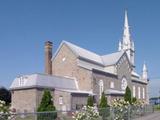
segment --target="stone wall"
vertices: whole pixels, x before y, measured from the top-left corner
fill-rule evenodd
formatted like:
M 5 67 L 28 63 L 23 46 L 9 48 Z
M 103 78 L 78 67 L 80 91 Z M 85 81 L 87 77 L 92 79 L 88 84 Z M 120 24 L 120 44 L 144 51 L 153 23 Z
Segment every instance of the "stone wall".
M 88 94 L 84 94 L 80 93 L 79 94 L 77 93 L 73 93 L 72 95 L 71 102 L 71 106 L 72 110 L 80 109 L 82 107 L 87 104 Z
M 135 86 L 135 94 L 137 99 L 140 99 L 146 101 L 147 101 L 147 96 L 148 98 L 147 93 L 147 85 L 144 83 L 145 84 L 137 82 L 132 82 L 132 88 L 131 88 L 133 91 L 133 86 Z M 139 96 L 138 93 L 139 95 L 138 91 L 138 87 L 140 87 L 140 98 L 139 97 Z M 144 93 L 145 95 L 143 99 L 143 87 L 144 89 Z
M 57 110 L 64 111 L 72 110 L 71 109 L 71 97 L 70 93 L 65 91 L 59 90 L 55 90 L 54 94 L 54 98 L 52 99 L 54 99 L 54 103 Z M 60 98 L 62 101 L 62 105 L 60 102 Z
M 16 109 L 17 112 L 33 112 L 35 111 L 37 107 L 36 102 L 36 89 L 22 89 L 24 90 L 19 90 L 11 91 L 12 97 L 11 107 Z
M 58 53 L 52 61 L 52 69 L 53 75 L 64 76 L 65 76 L 69 77 L 74 78 L 78 81 L 79 89 L 82 90 L 91 90 L 92 73 L 91 71 L 81 67 L 77 66 L 77 59 L 78 59 L 77 57 L 67 45 L 63 44 L 60 49 Z
M 117 89 L 120 90 L 122 90 L 121 87 L 122 78 L 125 77 L 127 80 L 127 85 L 131 88 L 132 88 L 131 77 L 131 67 L 126 54 L 124 54 L 118 62 L 116 66 L 117 66 L 118 81 L 119 85 Z

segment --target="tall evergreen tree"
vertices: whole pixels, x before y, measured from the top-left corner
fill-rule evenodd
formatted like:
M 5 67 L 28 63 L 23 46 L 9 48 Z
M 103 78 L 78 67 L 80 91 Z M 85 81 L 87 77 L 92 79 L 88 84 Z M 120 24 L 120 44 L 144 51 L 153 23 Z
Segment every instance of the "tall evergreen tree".
M 107 97 L 106 99 L 105 95 L 103 91 L 102 93 L 99 106 L 99 114 L 101 115 L 103 120 L 108 120 L 108 116 L 110 115 L 110 111 L 109 106 L 107 102 Z
M 49 120 L 53 119 L 54 120 L 57 116 L 56 109 L 53 103 L 51 94 L 49 90 L 44 90 L 44 93 L 40 104 L 37 110 L 39 112 L 44 112 L 45 110 L 45 112 L 49 111 L 53 111 L 53 113 L 48 113 L 50 114 L 43 113 L 45 114 L 42 113 L 38 115 L 38 120 Z
M 94 103 L 93 96 L 89 96 L 87 100 L 87 106 L 93 106 Z
M 131 105 L 132 100 L 131 91 L 129 87 L 127 86 L 126 90 L 125 91 L 124 100 L 129 102 Z
M 105 95 L 103 91 L 102 93 L 99 106 L 100 108 L 104 108 L 108 107 L 107 101 L 107 97 L 106 99 Z

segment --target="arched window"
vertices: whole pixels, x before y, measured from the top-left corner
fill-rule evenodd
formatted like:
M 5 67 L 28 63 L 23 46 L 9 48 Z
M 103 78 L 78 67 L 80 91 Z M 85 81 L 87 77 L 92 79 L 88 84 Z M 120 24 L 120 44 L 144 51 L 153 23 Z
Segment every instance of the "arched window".
M 143 87 L 143 99 L 145 99 L 145 89 Z
M 136 96 L 135 93 L 136 95 L 136 90 L 134 85 L 133 87 L 133 97 L 137 97 Z
M 100 99 L 103 91 L 104 91 L 104 87 L 103 80 L 100 80 L 99 83 L 99 89 Z
M 138 89 L 138 98 L 141 99 L 141 91 L 139 86 Z

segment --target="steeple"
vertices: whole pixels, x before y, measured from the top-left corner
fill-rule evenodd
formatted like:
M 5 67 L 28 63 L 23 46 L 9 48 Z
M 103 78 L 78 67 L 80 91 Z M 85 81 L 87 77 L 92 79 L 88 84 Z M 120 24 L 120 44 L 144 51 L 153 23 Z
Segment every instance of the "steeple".
M 124 27 L 122 41 L 120 41 L 119 45 L 119 49 L 117 50 L 121 51 L 124 50 L 122 51 L 126 51 L 127 54 L 131 64 L 132 64 L 133 67 L 134 65 L 134 54 L 135 50 L 134 47 L 134 43 L 131 39 L 130 30 L 129 28 L 128 17 L 126 9 L 125 12 Z
M 124 25 L 123 38 L 123 46 L 124 44 L 123 49 L 128 49 L 130 47 L 131 43 L 130 34 L 129 29 L 128 18 L 127 11 L 125 11 L 125 18 Z
M 145 63 L 145 61 L 143 65 L 142 78 L 143 80 L 147 80 L 148 78 L 148 71 Z

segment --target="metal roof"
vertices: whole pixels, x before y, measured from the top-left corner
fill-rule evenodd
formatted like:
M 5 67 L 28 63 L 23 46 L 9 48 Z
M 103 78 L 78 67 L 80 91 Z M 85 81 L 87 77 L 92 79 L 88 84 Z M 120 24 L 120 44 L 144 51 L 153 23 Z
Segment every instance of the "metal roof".
M 63 44 L 66 44 L 73 52 L 77 57 L 82 58 L 85 60 L 99 64 L 105 66 L 116 64 L 120 58 L 124 53 L 123 51 L 119 52 L 111 53 L 113 54 L 104 55 L 102 56 L 90 51 L 80 47 L 76 45 L 66 41 L 62 41 L 61 45 L 60 46 L 57 50 L 55 54 L 53 56 L 52 61 L 56 55 Z
M 44 74 L 33 74 L 29 75 L 25 75 L 18 77 L 15 78 L 10 87 L 11 90 L 14 89 L 26 88 L 35 87 L 53 88 L 59 88 L 75 90 L 77 89 L 76 80 L 68 78 L 63 77 L 55 76 L 52 75 L 52 76 Z

